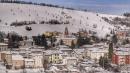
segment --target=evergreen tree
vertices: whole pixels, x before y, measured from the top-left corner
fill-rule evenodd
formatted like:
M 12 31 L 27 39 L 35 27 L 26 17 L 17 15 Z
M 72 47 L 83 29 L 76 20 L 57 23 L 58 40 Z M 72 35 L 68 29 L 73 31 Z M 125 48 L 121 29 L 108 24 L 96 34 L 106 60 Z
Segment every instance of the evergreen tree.
M 101 56 L 99 60 L 99 65 L 102 66 L 103 66 L 103 57 Z
M 48 47 L 48 46 L 46 38 L 44 34 L 41 36 L 41 46 L 44 46 L 46 50 Z
M 71 49 L 74 49 L 75 48 L 75 44 L 73 40 L 71 42 Z
M 113 43 L 110 43 L 109 46 L 108 58 L 111 60 L 112 59 L 113 51 Z
M 77 41 L 77 45 L 78 47 L 82 46 L 82 38 L 80 34 L 79 35 Z
M 116 35 L 114 34 L 112 37 L 112 43 L 116 44 L 118 41 L 118 39 Z
M 92 44 L 90 38 L 86 37 L 81 37 L 80 33 L 77 40 L 77 45 L 78 47 L 88 44 Z
M 122 45 L 124 45 L 129 44 L 129 40 L 128 39 L 124 39 L 126 40 L 123 40 Z
M 66 26 L 64 34 L 65 36 L 69 35 L 69 32 L 67 27 Z
M 47 48 L 48 50 L 48 45 L 45 35 L 43 34 L 44 35 L 33 36 L 33 40 L 34 40 L 36 45 L 40 46 L 44 46 L 46 50 Z
M 107 69 L 110 67 L 109 61 L 107 57 L 103 57 L 101 56 L 99 60 L 99 65 L 104 68 Z
M 3 42 L 4 40 L 4 35 L 6 35 L 2 32 L 0 32 L 0 42 Z
M 56 37 L 52 34 L 49 38 L 51 43 L 51 47 L 55 47 Z
M 60 41 L 60 45 L 64 45 L 64 43 L 62 39 Z
M 8 36 L 9 41 L 8 42 L 8 47 L 11 48 L 18 48 L 19 46 L 19 42 L 23 40 L 22 36 L 20 36 L 15 33 L 9 33 Z

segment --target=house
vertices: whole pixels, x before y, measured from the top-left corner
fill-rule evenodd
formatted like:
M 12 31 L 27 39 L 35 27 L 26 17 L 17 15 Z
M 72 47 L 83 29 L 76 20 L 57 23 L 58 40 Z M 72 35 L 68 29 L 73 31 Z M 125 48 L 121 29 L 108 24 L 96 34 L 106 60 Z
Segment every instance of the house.
M 0 51 L 6 51 L 8 48 L 8 44 L 2 43 L 0 43 Z
M 63 40 L 63 43 L 68 46 L 71 46 L 72 41 L 73 41 L 75 45 L 77 42 L 77 38 L 73 36 L 68 36 L 66 37 L 62 37 L 61 40 Z
M 64 58 L 68 56 L 71 56 L 71 54 L 73 50 L 71 49 L 67 46 L 63 45 L 59 45 L 59 47 L 58 45 L 59 51 L 63 52 L 61 54 L 61 56 Z
M 20 45 L 22 46 L 19 47 L 28 47 L 36 45 L 35 44 L 33 40 L 33 38 L 29 38 L 26 40 L 20 41 Z
M 34 68 L 35 64 L 35 60 L 33 59 L 25 58 L 24 60 L 25 68 Z
M 102 56 L 107 56 L 108 52 L 108 49 L 105 49 L 101 47 L 96 47 L 87 49 L 86 50 L 87 57 L 88 57 L 93 60 L 95 60 L 95 62 L 98 62 L 101 56 L 104 57 Z
M 23 69 L 25 67 L 24 60 L 23 56 L 19 55 L 12 55 L 12 69 Z
M 46 59 L 50 62 L 48 63 L 60 63 L 62 59 L 61 53 L 62 54 L 59 50 L 47 50 L 45 51 L 45 55 Z
M 32 57 L 34 60 L 34 68 L 43 68 L 44 59 L 43 54 L 35 54 L 31 55 L 34 57 Z
M 6 57 L 6 51 L 2 51 L 1 53 L 0 51 L 0 61 L 4 61 Z
M 4 39 L 4 43 L 8 44 L 9 39 L 5 38 Z
M 73 49 L 73 52 L 70 54 L 74 57 L 76 57 L 81 60 L 81 59 L 85 58 L 86 53 L 85 55 L 85 49 Z
M 68 65 L 66 66 L 76 65 L 76 64 L 78 61 L 79 60 L 75 57 L 65 57 L 67 58 L 63 59 L 63 64 Z
M 125 65 L 130 64 L 130 51 L 129 53 L 130 49 L 130 48 L 116 48 L 115 47 L 114 52 L 112 56 L 112 63 L 114 64 L 121 65 Z
M 3 62 L 8 59 L 10 59 L 9 56 L 9 55 L 13 54 L 9 51 L 3 51 L 1 52 L 0 53 L 0 61 L 4 61 Z
M 77 33 L 80 34 L 81 37 L 89 37 L 89 33 L 85 30 L 86 31 L 83 30 L 81 30 Z
M 46 36 L 53 36 L 51 35 L 56 36 L 57 36 L 61 33 L 56 31 L 52 32 L 50 32 L 48 31 L 43 34 Z
M 119 40 L 126 39 L 127 34 L 127 30 L 123 29 L 125 30 L 118 30 L 116 33 L 117 37 Z
M 6 54 L 4 62 L 5 62 L 6 66 L 7 69 L 11 69 L 12 67 L 12 52 L 8 51 L 7 50 Z

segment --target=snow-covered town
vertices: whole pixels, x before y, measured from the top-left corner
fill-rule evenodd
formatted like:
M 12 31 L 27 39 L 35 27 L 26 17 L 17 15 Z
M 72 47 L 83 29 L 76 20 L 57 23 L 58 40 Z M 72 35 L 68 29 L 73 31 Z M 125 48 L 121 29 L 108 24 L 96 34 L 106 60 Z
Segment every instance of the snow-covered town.
M 5 73 L 102 73 L 106 72 L 107 73 L 123 72 L 128 72 L 130 69 L 130 53 L 129 36 L 130 32 L 129 34 L 126 29 L 124 32 L 123 30 L 114 32 L 111 32 L 111 36 L 108 36 L 107 39 L 99 39 L 86 31 L 80 31 L 76 34 L 77 33 L 74 34 L 70 33 L 67 27 L 66 27 L 64 32 L 59 33 L 57 32 L 46 32 L 41 35 L 30 37 L 23 37 L 19 36 L 14 33 L 9 33 L 5 38 L 1 38 L 0 49 L 0 72 Z M 5 37 L 2 34 L 1 32 L 1 37 Z
M 37 3 L 15 0 L 0 0 L 0 73 L 130 73 L 130 20 L 130 13 L 125 13 L 122 15 L 116 15 L 104 14 L 93 12 L 78 10 L 71 8 L 62 7 L 55 5 L 41 3 Z

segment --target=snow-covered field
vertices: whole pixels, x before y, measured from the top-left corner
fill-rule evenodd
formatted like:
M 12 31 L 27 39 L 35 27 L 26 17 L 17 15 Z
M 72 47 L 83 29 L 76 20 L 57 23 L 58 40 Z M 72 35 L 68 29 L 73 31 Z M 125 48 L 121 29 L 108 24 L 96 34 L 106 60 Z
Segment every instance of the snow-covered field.
M 65 28 L 65 27 L 69 27 L 68 28 L 70 32 L 76 32 L 80 30 L 78 29 L 90 30 L 96 32 L 99 37 L 104 37 L 107 33 L 108 35 L 113 28 L 114 30 L 114 26 L 104 21 L 100 15 L 101 14 L 90 12 L 86 12 L 73 10 L 69 10 L 65 9 L 52 7 L 42 6 L 35 5 L 19 4 L 18 4 L 0 3 L 0 21 L 1 19 L 0 26 L 0 31 L 3 31 L 7 33 L 13 31 L 14 31 L 20 34 L 21 35 L 25 35 L 30 36 L 34 35 L 41 34 L 46 31 L 58 31 L 63 32 Z M 21 21 L 36 21 L 37 23 L 38 24 L 33 24 L 28 26 L 32 27 L 32 31 L 28 31 L 24 28 L 27 26 L 22 26 L 14 27 L 16 26 L 11 26 L 9 25 L 13 22 L 18 22 Z M 51 24 L 39 24 L 39 22 L 44 21 L 48 21 L 52 19 L 54 19 L 65 22 L 68 21 L 71 23 L 67 24 L 59 24 L 55 25 Z M 105 14 L 102 15 L 105 16 Z

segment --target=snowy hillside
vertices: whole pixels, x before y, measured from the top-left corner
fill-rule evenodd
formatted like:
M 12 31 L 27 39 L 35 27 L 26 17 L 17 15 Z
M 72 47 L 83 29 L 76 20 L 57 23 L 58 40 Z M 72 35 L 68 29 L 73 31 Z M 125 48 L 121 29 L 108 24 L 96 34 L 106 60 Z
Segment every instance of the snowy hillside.
M 63 32 L 66 26 L 67 28 L 68 26 L 69 32 L 76 32 L 80 30 L 78 29 L 90 30 L 96 32 L 99 37 L 103 37 L 111 31 L 114 27 L 110 24 L 104 21 L 100 15 L 100 14 L 89 12 L 78 11 L 74 10 L 70 10 L 59 8 L 43 6 L 34 5 L 20 4 L 16 4 L 0 3 L 0 31 L 9 32 L 14 31 L 20 34 L 21 35 L 26 35 L 28 36 L 40 34 L 46 31 L 58 31 Z M 33 29 L 30 31 L 28 31 L 25 29 L 26 25 L 22 26 L 10 26 L 11 23 L 16 22 L 20 22 L 23 21 L 34 21 L 37 23 L 35 24 L 28 25 Z M 66 23 L 64 22 L 67 22 L 67 24 L 50 24 L 48 23 L 44 24 L 40 24 L 41 21 L 45 21 L 46 22 L 53 19 Z

